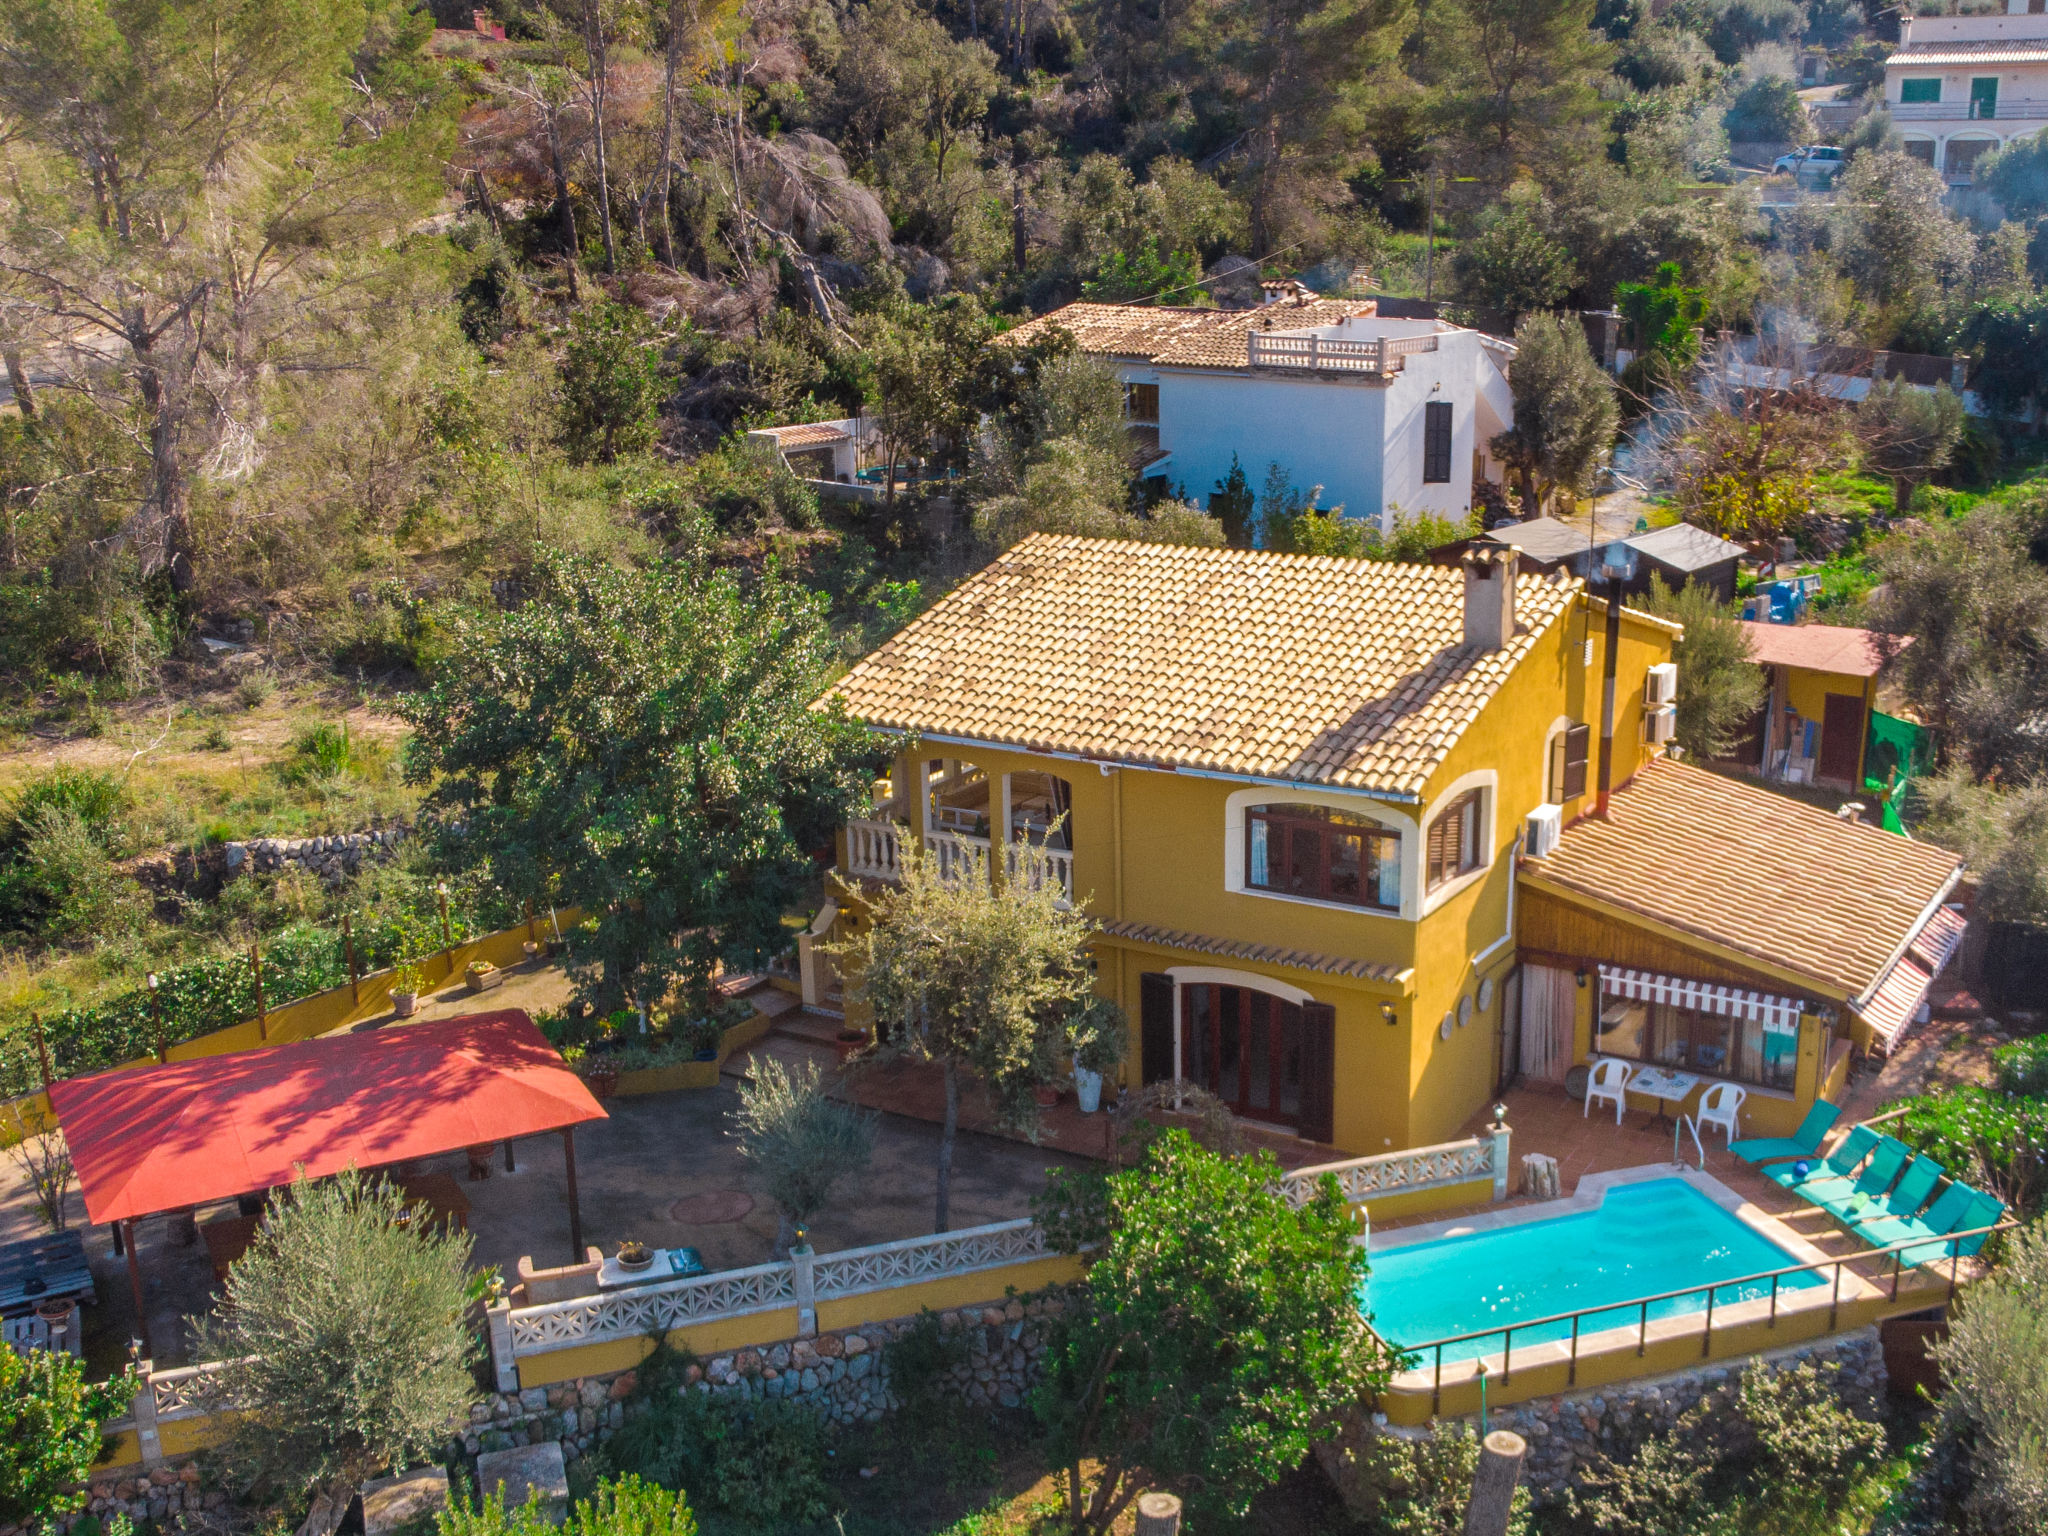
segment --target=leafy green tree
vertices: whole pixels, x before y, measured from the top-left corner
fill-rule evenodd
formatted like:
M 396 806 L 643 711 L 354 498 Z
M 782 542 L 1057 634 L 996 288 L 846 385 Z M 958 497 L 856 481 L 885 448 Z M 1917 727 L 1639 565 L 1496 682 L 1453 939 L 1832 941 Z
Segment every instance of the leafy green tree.
M 83 1363 L 70 1355 L 37 1349 L 23 1354 L 0 1349 L 0 1521 L 48 1529 L 61 1517 L 84 1507 L 88 1496 L 83 1484 L 103 1452 L 102 1424 L 127 1412 L 139 1381 L 132 1368 L 98 1385 L 87 1381 Z
M 1666 381 L 1676 381 L 1689 371 L 1698 358 L 1701 326 L 1709 309 L 1704 289 L 1684 285 L 1682 269 L 1677 261 L 1660 264 L 1653 279 L 1642 283 L 1624 282 L 1616 286 L 1616 307 L 1623 316 L 1627 345 L 1639 358 L 1653 354 L 1660 361 Z
M 2010 220 L 2033 220 L 2048 212 L 2048 129 L 2038 133 L 2016 138 L 1992 153 L 1978 158 L 1973 167 L 1973 185 L 1982 189 L 2001 204 Z
M 1946 1341 L 1936 1347 L 1944 1384 L 1930 1450 L 1910 1493 L 1914 1521 L 1905 1529 L 1968 1536 L 2001 1536 L 2048 1528 L 2048 1224 L 2037 1222 L 2009 1240 L 2004 1262 L 1989 1278 L 1968 1287 Z
M 1497 184 L 1506 184 L 1523 168 L 1553 169 L 1599 152 L 1597 130 L 1606 112 L 1597 90 L 1615 55 L 1612 45 L 1592 26 L 1595 0 L 1450 0 L 1428 8 L 1425 25 L 1432 64 L 1442 72 L 1442 111 L 1478 169 Z
M 1892 481 L 1896 510 L 1901 517 L 1909 510 L 1914 489 L 1946 467 L 1962 437 L 1965 421 L 1961 398 L 1945 383 L 1928 392 L 1895 378 L 1875 385 L 1856 409 L 1855 424 L 1866 462 Z
M 1082 283 L 1082 298 L 1096 302 L 1120 303 L 1162 300 L 1178 304 L 1189 304 L 1199 297 L 1200 262 L 1193 253 L 1177 251 L 1161 256 L 1156 237 L 1147 237 L 1135 253 L 1113 252 L 1103 259 L 1094 275 Z
M 1946 207 L 1947 185 L 1937 171 L 1899 150 L 1858 153 L 1840 179 L 1837 195 L 1838 229 L 1835 248 L 1841 269 L 1854 280 L 1858 297 L 1877 311 L 1866 326 L 1879 345 L 1902 322 L 1935 303 L 1966 265 L 1975 247 L 1967 229 Z
M 1993 921 L 2048 925 L 2048 782 L 2036 780 L 2011 786 L 1976 782 L 1960 763 L 1941 773 L 1912 780 L 1910 806 L 1915 835 L 1963 855 L 1978 889 L 1976 911 Z
M 1076 1531 L 1106 1533 L 1140 1491 L 1160 1484 L 1182 1492 L 1203 1524 L 1243 1516 L 1255 1494 L 1300 1464 L 1314 1442 L 1388 1380 L 1390 1362 L 1361 1319 L 1357 1297 L 1367 1269 L 1354 1215 L 1329 1177 L 1298 1210 L 1278 1188 L 1280 1169 L 1269 1153 L 1236 1158 L 1209 1151 L 1178 1127 L 1155 1140 L 1132 1170 L 1056 1183 L 1048 1206 L 1085 1205 L 1086 1219 L 1063 1221 L 1049 1208 L 1052 1230 L 1100 1238 L 1076 1306 L 1063 1317 L 1045 1355 L 1045 1376 L 1031 1398 L 1057 1463 L 1066 1468 L 1068 1517 Z
M 777 1256 L 787 1254 L 798 1230 L 828 1203 L 833 1187 L 843 1178 L 863 1172 L 873 1156 L 877 1117 L 831 1098 L 815 1062 L 806 1062 L 794 1072 L 765 1054 L 754 1059 L 750 1077 L 739 1087 L 737 1108 L 730 1112 L 731 1130 L 742 1158 L 759 1174 L 778 1210 Z
M 562 440 L 573 460 L 610 464 L 622 453 L 637 453 L 652 444 L 663 386 L 658 369 L 659 357 L 640 312 L 619 304 L 609 303 L 576 314 L 560 368 Z
M 1796 143 L 1806 139 L 1808 132 L 1807 116 L 1795 82 L 1787 76 L 1761 76 L 1743 87 L 1725 111 L 1724 124 L 1730 139 L 1749 142 Z
M 1511 206 L 1458 248 L 1455 263 L 1460 293 L 1471 302 L 1499 313 L 1511 329 L 1528 312 L 1554 308 L 1572 287 L 1576 274 L 1569 252 L 1531 218 L 1523 207 Z
M 526 604 L 512 613 L 464 613 L 451 620 L 451 659 L 402 708 L 414 730 L 405 771 L 466 828 L 455 849 L 518 897 L 582 907 L 585 924 L 570 934 L 570 971 L 579 995 L 608 1012 L 627 998 L 656 1005 L 680 987 L 684 1006 L 702 1013 L 720 961 L 752 969 L 788 943 L 780 917 L 812 888 L 812 850 L 825 843 L 855 798 L 865 740 L 840 714 L 809 709 L 837 662 L 819 599 L 770 570 L 749 585 L 697 558 L 673 558 L 634 571 L 550 552 L 543 555 Z
M 2048 529 L 2048 504 L 2037 493 L 1977 506 L 1968 514 L 1884 539 L 1872 553 L 1880 585 L 1865 602 L 1865 624 L 1881 633 L 1910 640 L 1891 655 L 1885 675 L 1899 684 L 1920 718 L 1932 727 L 1945 752 L 1979 781 L 1996 773 L 2004 781 L 2024 783 L 2048 773 L 2048 746 L 2036 724 L 2048 711 L 2048 572 L 2032 554 Z
M 1619 419 L 1612 383 L 1594 358 L 1576 317 L 1539 312 L 1525 317 L 1515 330 L 1517 352 L 1509 370 L 1515 401 L 1513 425 L 1490 442 L 1490 452 L 1515 472 L 1525 515 L 1534 516 L 1541 507 L 1539 487 L 1557 486 L 1575 494 L 1584 490 L 1611 450 Z
M 1805 516 L 1811 508 L 1815 476 L 1842 460 L 1845 451 L 1841 415 L 1835 403 L 1808 389 L 1757 393 L 1725 400 L 1696 400 L 1671 443 L 1678 504 L 1685 519 L 1734 540 L 1771 540 Z
M 1678 668 L 1676 741 L 1694 759 L 1707 760 L 1726 756 L 1763 702 L 1765 691 L 1763 672 L 1750 657 L 1748 638 L 1740 622 L 1709 587 L 1694 581 L 1675 593 L 1655 574 L 1646 610 L 1685 626 L 1685 633 L 1673 646 L 1673 658 Z
M 1371 1432 L 1353 1475 L 1365 1505 L 1366 1521 L 1374 1536 L 1463 1536 L 1466 1512 L 1480 1456 L 1479 1440 L 1469 1424 L 1454 1420 L 1440 1423 L 1427 1435 L 1411 1438 Z M 1517 1487 L 1508 1530 L 1511 1536 L 1524 1536 L 1529 1527 L 1529 1494 L 1526 1487 Z
M 237 1407 L 224 1453 L 240 1477 L 268 1483 L 288 1497 L 335 1483 L 350 1491 L 379 1470 L 431 1458 L 447 1440 L 450 1423 L 462 1422 L 476 1393 L 470 1370 L 479 1348 L 465 1316 L 474 1297 L 467 1269 L 472 1239 L 416 1218 L 400 1221 L 407 1204 L 398 1190 L 350 1171 L 333 1179 L 298 1181 L 272 1202 L 249 1250 L 231 1268 L 224 1294 L 198 1330 L 200 1357 L 224 1363 L 206 1385 L 216 1405 Z
M 1032 1090 L 1056 1076 L 1064 1022 L 1092 993 L 1091 923 L 1080 905 L 1066 906 L 1062 884 L 1030 844 L 1007 844 L 1014 865 L 993 883 L 985 865 L 971 859 L 947 879 L 922 852 L 906 848 L 901 884 L 876 896 L 865 928 L 835 947 L 855 997 L 874 1014 L 876 1054 L 939 1064 L 944 1081 L 945 1113 L 938 1152 L 934 1231 L 949 1229 L 951 1178 L 963 1077 L 979 1080 L 1000 1120 L 1017 1128 L 1034 1129 L 1038 1117 Z

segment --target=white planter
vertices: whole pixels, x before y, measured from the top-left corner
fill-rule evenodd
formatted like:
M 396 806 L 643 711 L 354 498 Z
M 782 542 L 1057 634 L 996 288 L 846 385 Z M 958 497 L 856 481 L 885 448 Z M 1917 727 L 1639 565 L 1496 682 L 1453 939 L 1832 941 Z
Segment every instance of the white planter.
M 418 993 L 410 992 L 394 992 L 390 995 L 395 1015 L 402 1018 L 411 1016 L 416 1010 Z
M 1101 1074 L 1077 1066 L 1074 1070 L 1078 1107 L 1083 1114 L 1092 1114 L 1099 1110 L 1103 1080 Z

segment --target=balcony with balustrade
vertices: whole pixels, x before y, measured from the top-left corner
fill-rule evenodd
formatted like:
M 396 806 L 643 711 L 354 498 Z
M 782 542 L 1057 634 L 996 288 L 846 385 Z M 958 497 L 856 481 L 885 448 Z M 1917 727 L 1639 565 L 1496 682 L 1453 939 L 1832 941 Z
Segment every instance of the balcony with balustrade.
M 1002 819 L 997 802 L 1007 802 L 1008 828 L 1002 871 L 1005 879 L 1026 881 L 1033 890 L 1056 884 L 1063 905 L 1073 903 L 1074 882 L 1069 797 L 1065 781 L 1043 773 L 1012 773 L 992 782 L 988 774 L 974 765 L 945 758 L 924 766 L 925 811 L 922 850 L 938 879 L 947 882 L 992 878 L 994 846 L 991 821 Z M 888 779 L 876 784 L 873 813 L 847 822 L 843 871 L 857 880 L 894 884 L 902 880 L 906 842 L 916 838 L 910 804 Z
M 1408 356 L 1439 350 L 1438 338 L 1434 334 L 1353 339 L 1320 331 L 1251 332 L 1248 337 L 1248 362 L 1251 367 L 1382 377 L 1404 370 Z

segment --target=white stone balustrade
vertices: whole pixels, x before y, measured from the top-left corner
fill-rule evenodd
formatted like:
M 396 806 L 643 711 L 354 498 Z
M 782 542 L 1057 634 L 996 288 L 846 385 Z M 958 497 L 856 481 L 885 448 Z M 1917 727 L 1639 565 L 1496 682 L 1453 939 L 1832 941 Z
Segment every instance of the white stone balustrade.
M 1251 367 L 1287 368 L 1367 374 L 1387 374 L 1403 370 L 1407 356 L 1438 350 L 1438 338 L 1433 335 L 1406 337 L 1382 337 L 1367 341 L 1344 340 L 1308 333 L 1252 332 L 1248 336 L 1248 362 Z
M 1510 1129 L 1502 1125 L 1465 1140 L 1301 1168 L 1286 1173 L 1281 1184 L 1290 1202 L 1298 1207 L 1307 1203 L 1323 1175 L 1334 1175 L 1346 1200 L 1355 1205 L 1390 1195 L 1492 1179 L 1494 1200 L 1504 1199 L 1507 1193 Z
M 852 875 L 895 883 L 901 880 L 902 862 L 901 839 L 906 829 L 894 822 L 877 820 L 857 819 L 848 821 L 846 828 L 848 872 Z
M 949 885 L 974 878 L 986 882 L 989 877 L 990 839 L 960 833 L 940 831 L 926 834 L 924 841 L 937 878 Z

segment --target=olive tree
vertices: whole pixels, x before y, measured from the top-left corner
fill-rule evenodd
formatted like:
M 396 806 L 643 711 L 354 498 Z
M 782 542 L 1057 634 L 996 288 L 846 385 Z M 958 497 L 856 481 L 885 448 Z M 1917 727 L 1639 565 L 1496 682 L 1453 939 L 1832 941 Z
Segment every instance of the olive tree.
M 1909 509 L 1915 488 L 1947 465 L 1961 439 L 1965 424 L 1963 401 L 1946 383 L 1929 392 L 1895 379 L 1875 385 L 1856 410 L 1856 428 L 1867 463 L 1892 481 L 1896 511 L 1903 516 Z
M 1611 449 L 1620 418 L 1613 385 L 1592 355 L 1582 328 L 1574 316 L 1540 312 L 1525 316 L 1515 329 L 1517 352 L 1509 369 L 1515 401 L 1513 426 L 1490 441 L 1490 451 L 1515 473 L 1525 516 L 1534 516 L 1540 508 L 1540 486 L 1556 485 L 1574 493 L 1584 490 Z
M 446 1443 L 451 1425 L 463 1421 L 476 1391 L 470 1369 L 479 1345 L 465 1318 L 471 1296 L 469 1234 L 437 1230 L 394 1189 L 350 1171 L 329 1180 L 297 1182 L 272 1202 L 250 1248 L 231 1268 L 224 1293 L 198 1330 L 198 1356 L 225 1363 L 206 1383 L 216 1407 L 236 1409 L 224 1455 L 239 1476 L 285 1496 L 332 1484 L 350 1490 L 386 1467 L 401 1467 L 429 1457 Z
M 799 1228 L 827 1204 L 834 1184 L 865 1169 L 873 1155 L 877 1117 L 830 1097 L 818 1066 L 811 1061 L 790 1072 L 775 1057 L 763 1054 L 754 1057 L 750 1079 L 739 1088 L 739 1102 L 728 1118 L 741 1156 L 763 1179 L 779 1213 L 776 1255 L 786 1255 Z
M 980 1081 L 999 1120 L 1027 1131 L 1037 1124 L 1033 1089 L 1054 1077 L 1067 1020 L 1092 993 L 1089 947 L 1093 929 L 1086 914 L 1063 903 L 1061 882 L 1043 865 L 1039 850 L 1016 844 L 1017 867 L 995 884 L 978 860 L 950 879 L 923 852 L 906 845 L 900 885 L 875 896 L 870 921 L 856 936 L 833 947 L 849 976 L 853 996 L 873 1009 L 877 1054 L 938 1064 L 944 1077 L 945 1114 L 938 1154 L 935 1231 L 948 1230 L 950 1183 L 964 1078 Z
M 1746 631 L 1713 590 L 1698 582 L 1689 583 L 1675 593 L 1654 574 L 1647 609 L 1653 614 L 1683 625 L 1685 633 L 1673 646 L 1673 659 L 1678 667 L 1676 741 L 1698 760 L 1723 757 L 1733 746 L 1763 701 L 1765 687 L 1762 669 L 1751 659 Z

